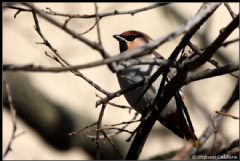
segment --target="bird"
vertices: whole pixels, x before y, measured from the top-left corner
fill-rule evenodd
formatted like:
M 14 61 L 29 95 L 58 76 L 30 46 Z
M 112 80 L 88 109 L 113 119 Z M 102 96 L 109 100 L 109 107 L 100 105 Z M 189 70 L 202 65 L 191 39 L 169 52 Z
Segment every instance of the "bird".
M 158 121 L 175 134 L 181 138 L 186 140 L 191 143 L 195 147 L 197 147 L 199 143 L 198 139 L 195 134 L 193 126 L 188 112 L 183 100 L 184 99 L 183 95 L 181 91 L 177 91 L 176 93 L 169 102 L 163 110 L 157 116 Z M 142 114 L 149 108 L 149 106 L 154 100 L 157 94 L 163 76 L 161 74 L 154 83 L 146 90 L 145 86 L 147 86 L 146 84 L 138 87 L 123 94 L 130 106 L 138 112 Z M 116 74 L 121 89 L 126 88 L 133 84 L 151 76 L 160 66 L 149 64 L 139 64 L 137 65 L 130 66 L 118 71 Z M 139 31 L 134 30 L 130 30 L 122 33 L 113 35 L 113 37 L 117 40 L 119 44 L 120 54 L 125 51 L 129 51 L 153 41 L 151 37 L 144 33 Z M 165 59 L 162 55 L 155 51 L 150 54 L 146 54 L 141 58 Z M 167 77 L 167 80 L 170 80 L 174 76 L 174 72 L 170 72 Z M 119 60 L 118 65 L 125 61 L 131 61 L 131 59 L 120 61 Z

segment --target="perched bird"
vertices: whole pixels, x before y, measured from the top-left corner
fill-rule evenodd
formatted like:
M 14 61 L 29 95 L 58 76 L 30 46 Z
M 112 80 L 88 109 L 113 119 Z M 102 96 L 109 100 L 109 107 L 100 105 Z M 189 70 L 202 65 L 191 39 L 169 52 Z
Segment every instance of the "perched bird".
M 194 129 L 191 122 L 188 112 L 184 103 L 181 95 L 179 90 L 175 95 L 169 102 L 166 107 L 162 110 L 158 116 L 158 120 L 166 127 L 180 137 L 192 142 L 195 147 L 198 145 L 198 140 L 194 133 Z M 129 104 L 139 113 L 143 114 L 146 109 L 149 105 L 155 98 L 160 85 L 162 78 L 161 74 L 158 79 L 149 87 L 146 92 L 144 85 L 130 91 L 124 94 L 124 96 Z M 130 85 L 152 75 L 160 66 L 154 65 L 147 65 L 139 65 L 131 66 L 117 72 L 117 77 L 121 88 L 126 88 Z M 137 31 L 132 30 L 128 31 L 122 33 L 118 35 L 113 35 L 114 38 L 119 42 L 120 52 L 125 52 L 123 51 L 131 50 L 137 47 L 144 45 L 152 40 L 147 34 Z M 146 55 L 141 58 L 157 58 L 164 59 L 159 53 L 155 52 Z M 168 80 L 174 74 L 168 74 Z M 132 61 L 130 59 L 126 61 Z M 122 62 L 118 62 L 119 64 Z

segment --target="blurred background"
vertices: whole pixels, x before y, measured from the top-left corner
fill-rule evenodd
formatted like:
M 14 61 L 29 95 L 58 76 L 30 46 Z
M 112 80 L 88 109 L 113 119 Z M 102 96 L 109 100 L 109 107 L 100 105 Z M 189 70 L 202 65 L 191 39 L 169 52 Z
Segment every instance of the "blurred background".
M 16 160 L 47 159 L 78 159 L 94 159 L 96 143 L 86 136 L 95 134 L 91 131 L 85 131 L 76 136 L 66 136 L 70 132 L 82 128 L 97 121 L 101 107 L 95 108 L 95 102 L 100 99 L 96 95 L 105 96 L 83 80 L 69 72 L 57 73 L 25 72 L 4 72 L 3 75 L 12 90 L 13 100 L 17 102 L 16 106 L 17 114 L 17 133 L 25 132 L 15 139 L 12 145 L 12 150 L 4 159 Z M 100 20 L 100 27 L 103 46 L 107 52 L 113 56 L 119 53 L 117 41 L 111 36 L 129 30 L 138 30 L 146 33 L 154 39 L 158 38 L 176 30 L 181 25 L 195 15 L 202 3 L 175 3 L 132 15 L 121 15 L 105 17 Z M 30 64 L 55 67 L 60 65 L 44 54 L 44 52 L 53 53 L 46 47 L 35 42 L 43 42 L 33 27 L 34 23 L 32 14 L 28 12 L 22 12 L 14 19 L 15 10 L 3 8 L 3 64 Z M 182 88 L 185 95 L 186 104 L 197 136 L 199 137 L 210 122 L 210 115 L 214 115 L 216 110 L 220 110 L 234 89 L 237 79 L 228 74 L 223 76 L 194 82 Z M 40 28 L 45 36 L 64 58 L 73 65 L 85 63 L 103 59 L 100 54 L 39 17 Z M 141 153 L 140 159 L 147 159 L 157 155 L 172 152 L 181 148 L 187 143 L 167 130 L 161 124 L 156 123 Z M 226 7 L 222 4 L 194 36 L 191 41 L 200 48 L 206 47 L 217 37 L 221 29 L 225 27 L 232 19 Z M 80 71 L 105 90 L 113 92 L 119 89 L 116 77 L 106 66 L 101 66 Z M 55 11 L 72 14 L 94 14 L 94 3 L 33 3 L 36 7 L 43 9 L 50 8 Z M 221 146 L 225 146 L 239 137 L 239 121 L 226 117 L 220 127 L 219 138 L 223 138 Z M 136 112 L 118 108 L 108 105 L 103 118 L 103 124 L 113 124 L 131 120 Z M 222 47 L 213 59 L 217 60 L 222 65 L 239 62 L 239 43 L 233 43 L 226 48 Z M 97 3 L 100 13 L 107 12 L 132 10 L 148 6 L 153 3 Z M 3 151 L 10 140 L 12 129 L 11 115 L 7 109 L 3 108 Z M 72 19 L 67 26 L 79 33 L 86 31 L 95 23 L 95 18 L 89 19 Z M 113 137 L 122 154 L 125 155 L 130 145 L 126 140 L 129 136 L 127 132 Z M 180 37 L 159 47 L 157 51 L 166 57 L 169 56 L 181 39 Z M 107 141 L 102 146 L 112 152 L 102 157 L 106 159 L 119 158 Z M 95 28 L 83 36 L 92 41 L 97 41 L 97 34 Z M 235 102 L 229 113 L 239 117 L 239 104 Z M 119 104 L 128 105 L 123 96 L 111 101 Z M 239 3 L 229 3 L 235 13 L 239 13 Z M 227 40 L 231 40 L 239 37 L 239 30 L 235 30 Z M 198 70 L 216 68 L 212 65 L 207 63 Z M 51 16 L 62 23 L 67 19 L 63 17 Z M 212 136 L 204 146 L 211 147 L 213 139 Z M 132 130 L 137 127 L 138 123 L 130 125 L 127 129 Z M 40 123 L 38 118 L 44 118 Z

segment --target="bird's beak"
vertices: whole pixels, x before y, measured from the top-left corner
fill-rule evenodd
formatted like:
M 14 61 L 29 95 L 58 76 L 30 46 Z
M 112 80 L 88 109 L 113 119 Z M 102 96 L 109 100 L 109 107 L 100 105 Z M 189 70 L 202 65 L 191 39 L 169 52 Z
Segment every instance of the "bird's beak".
M 124 38 L 119 35 L 113 35 L 114 38 L 120 42 L 122 41 L 126 41 Z

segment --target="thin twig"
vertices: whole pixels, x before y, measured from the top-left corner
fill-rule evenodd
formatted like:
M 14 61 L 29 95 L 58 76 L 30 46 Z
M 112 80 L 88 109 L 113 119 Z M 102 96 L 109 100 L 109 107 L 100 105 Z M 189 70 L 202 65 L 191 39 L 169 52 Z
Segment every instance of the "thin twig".
M 239 121 L 239 117 L 231 115 L 231 114 L 219 111 L 215 111 L 215 112 L 224 116 L 233 118 L 234 119 L 238 119 Z
M 121 55 L 117 55 L 117 56 L 107 58 L 103 60 L 96 61 L 80 65 L 70 65 L 66 67 L 51 67 L 39 66 L 32 64 L 21 65 L 7 64 L 3 64 L 3 70 L 6 71 L 15 71 L 34 72 L 57 72 L 55 73 L 62 72 L 68 72 L 74 70 L 86 69 L 89 68 L 96 67 L 118 61 L 124 60 L 129 58 L 131 56 L 122 57 Z M 131 61 L 126 61 L 121 63 L 116 66 L 116 71 L 118 71 L 122 70 L 131 66 L 138 65 L 152 65 L 167 66 L 175 68 L 179 67 L 178 66 L 178 62 L 164 59 L 156 59 L 138 58 L 133 58 L 135 59 L 131 59 Z
M 123 122 L 114 124 L 106 125 L 103 126 L 107 126 L 108 128 L 108 126 L 112 127 L 121 125 L 126 124 L 130 124 L 142 121 L 141 119 L 137 120 L 125 121 Z
M 4 82 L 5 86 L 7 95 L 7 97 L 10 108 L 12 123 L 13 127 L 10 139 L 8 143 L 4 152 L 3 153 L 3 157 L 4 159 L 7 155 L 12 149 L 11 147 L 12 147 L 13 142 L 16 137 L 17 126 L 16 121 L 16 111 L 14 107 L 12 97 L 10 88 L 7 82 L 5 80 Z
M 30 9 L 23 8 L 15 6 L 9 5 L 4 5 L 1 7 L 5 8 L 12 9 L 20 11 L 28 12 L 32 12 L 32 10 Z
M 29 9 L 27 9 L 15 6 L 9 5 L 3 5 L 3 8 L 13 9 L 17 10 L 15 14 L 14 13 L 14 18 L 16 18 L 19 13 L 22 12 L 31 12 L 31 10 Z
M 106 106 L 106 104 L 102 104 L 102 106 L 99 116 L 97 123 L 96 139 L 96 159 L 99 159 L 97 160 L 101 159 L 101 153 L 100 149 L 101 151 L 100 147 L 101 143 L 100 145 L 100 132 L 101 131 L 97 130 L 102 128 L 102 121 L 104 113 Z
M 111 16 L 121 15 L 128 14 L 133 15 L 142 12 L 146 11 L 159 7 L 164 6 L 170 4 L 168 3 L 155 3 L 155 4 L 145 7 L 137 9 L 125 11 L 121 11 L 115 10 L 111 12 L 101 13 L 96 14 L 91 14 L 87 15 L 87 14 L 82 15 L 78 14 L 70 14 L 62 13 L 55 11 L 54 11 L 48 7 L 46 11 L 41 11 L 45 14 L 49 14 L 49 15 L 65 17 L 70 18 L 93 18 L 97 17 L 101 18 Z M 12 9 L 21 10 L 27 12 L 31 12 L 31 10 L 13 6 L 11 5 L 5 5 L 2 7 Z
M 239 38 L 238 38 L 231 40 L 227 41 L 222 44 L 223 47 L 227 47 L 229 45 L 233 43 L 239 42 Z
M 105 132 L 106 131 L 101 130 L 101 132 L 109 143 L 110 143 L 113 148 L 117 153 L 120 157 L 122 160 L 123 157 L 119 150 L 112 140 L 111 137 L 108 136 Z
M 103 47 L 102 41 L 101 38 L 100 24 L 100 20 L 101 18 L 97 16 L 98 14 L 98 6 L 96 2 L 95 1 L 94 5 L 96 17 L 95 18 L 96 24 L 97 36 L 98 40 L 98 44 Z M 116 67 L 112 64 L 107 64 L 107 66 L 111 72 L 114 72 L 112 73 L 116 72 Z M 101 56 L 105 59 L 110 57 L 109 55 L 104 52 L 100 52 Z
M 97 122 L 95 122 L 83 128 L 76 131 L 71 132 L 67 135 L 70 136 L 74 136 L 87 129 L 93 126 L 97 125 Z
M 112 127 L 107 127 L 99 129 L 102 131 L 103 130 L 116 130 L 122 132 L 126 132 L 132 134 L 133 132 L 122 128 Z
M 58 58 L 54 57 L 50 57 L 52 58 L 59 63 L 64 67 L 69 66 L 71 66 L 59 53 L 51 44 L 46 38 L 41 31 L 38 20 L 36 15 L 33 10 L 33 16 L 35 24 L 35 29 L 42 39 L 43 40 L 43 44 L 45 44 L 49 49 L 53 51 L 53 52 L 57 57 Z M 108 92 L 95 83 L 80 72 L 76 70 L 71 70 L 72 73 L 82 78 L 83 79 L 92 86 L 99 91 L 107 95 L 110 93 Z M 46 53 L 45 51 L 46 55 L 49 55 Z M 59 58 L 60 60 L 56 59 Z M 66 64 L 63 64 L 64 63 Z
M 222 44 L 233 31 L 238 27 L 239 23 L 239 15 L 237 15 L 225 28 L 223 32 L 219 34 L 217 38 L 210 44 L 200 56 L 198 55 L 194 56 L 192 59 L 188 60 L 187 60 L 181 65 L 185 66 L 183 68 L 183 70 L 191 70 L 195 69 L 200 66 L 202 65 L 213 56 L 214 53 L 220 48 Z
M 108 103 L 107 101 L 107 104 L 112 105 L 112 106 L 124 109 L 126 109 L 126 108 L 130 110 L 132 109 L 132 107 L 123 105 L 120 105 L 109 101 Z M 102 97 L 97 94 L 96 95 L 97 97 L 103 99 L 103 97 Z
M 217 138 L 217 134 L 219 131 L 215 124 L 213 115 L 210 115 L 210 119 L 213 129 L 213 141 L 212 146 L 210 152 L 211 154 L 213 152 L 215 147 Z
M 121 11 L 115 10 L 112 12 L 103 13 L 88 15 L 84 14 L 86 15 L 72 14 L 73 15 L 60 13 L 54 11 L 48 12 L 46 13 L 53 15 L 66 17 L 79 18 L 95 18 L 96 16 L 100 18 L 107 17 L 107 16 L 120 15 L 129 14 L 133 16 L 134 14 L 138 13 L 152 9 L 162 6 L 169 4 L 167 3 L 156 3 L 152 5 L 150 5 L 150 6 L 137 9 L 126 11 Z
M 199 56 L 203 54 L 203 51 L 199 49 L 196 45 L 191 42 L 189 42 L 188 45 L 194 52 L 194 54 L 198 54 Z M 218 68 L 219 67 L 218 63 L 219 64 L 216 60 L 212 59 L 208 59 L 210 60 L 206 61 Z
M 41 17 L 49 22 L 55 26 L 61 29 L 70 35 L 74 38 L 84 43 L 93 49 L 99 51 L 101 53 L 106 53 L 104 54 L 109 55 L 98 43 L 91 41 L 88 39 L 80 35 L 73 30 L 69 28 L 63 24 L 57 21 L 48 15 L 47 15 L 39 9 L 33 5 L 29 3 L 21 3 L 24 5 L 30 8 L 37 14 Z
M 94 29 L 94 28 L 98 23 L 99 20 L 95 21 L 93 25 L 88 29 L 85 31 L 79 34 L 79 35 L 83 35 L 89 32 L 93 29 Z
M 227 9 L 229 12 L 232 18 L 235 18 L 236 15 L 231 8 L 229 4 L 230 3 L 225 2 L 224 4 Z
M 95 18 L 97 30 L 98 41 L 99 45 L 103 46 L 102 45 L 101 35 L 100 28 L 100 23 L 99 25 L 100 21 L 100 18 L 96 15 L 98 15 L 98 6 L 96 2 L 95 1 L 94 5 L 96 17 Z M 105 54 L 104 56 L 103 54 L 103 58 L 106 58 Z
M 201 50 L 197 48 L 197 46 L 190 42 L 188 43 L 190 44 L 188 44 L 191 49 L 197 54 L 199 55 L 199 56 L 203 54 L 203 50 L 202 52 Z M 217 68 L 219 68 L 220 67 L 218 62 L 217 61 L 213 59 L 208 59 L 210 60 L 206 61 L 210 63 Z M 237 78 L 239 77 L 235 75 L 231 72 L 229 72 L 230 75 L 236 78 Z M 225 43 L 228 43 L 226 44 L 227 46 L 229 42 L 229 44 L 234 42 L 236 40 L 232 40 L 230 43 L 230 41 Z M 223 44 L 222 45 L 223 47 Z
M 142 121 L 142 119 L 136 120 L 136 118 L 138 114 L 137 111 L 136 113 L 132 119 L 130 120 L 132 121 L 128 121 L 124 122 L 126 121 L 120 123 L 108 125 L 104 125 L 107 126 L 114 127 L 120 125 L 124 125 L 124 126 L 120 128 L 123 130 L 125 130 L 130 124 Z M 136 128 L 132 133 L 131 131 L 131 136 L 126 140 L 129 141 L 130 141 L 129 138 L 131 139 L 131 138 L 136 132 Z M 117 135 L 123 132 L 124 131 L 119 131 L 121 130 L 118 131 L 114 134 L 112 135 Z
M 120 89 L 117 91 L 113 93 L 112 93 L 106 97 L 96 102 L 96 106 L 99 106 L 100 104 L 104 104 L 113 99 L 120 96 L 125 93 L 134 89 L 137 87 L 144 85 L 145 83 L 149 83 L 144 79 L 143 80 L 132 84 L 125 88 Z
M 177 47 L 174 50 L 169 57 L 170 60 L 175 60 L 182 49 L 187 45 L 191 38 L 200 27 L 212 14 L 218 7 L 221 3 L 212 4 L 214 3 L 210 4 L 203 4 L 197 13 L 195 17 L 195 20 L 199 22 L 197 23 L 193 26 L 189 30 L 184 36 L 181 40 Z

